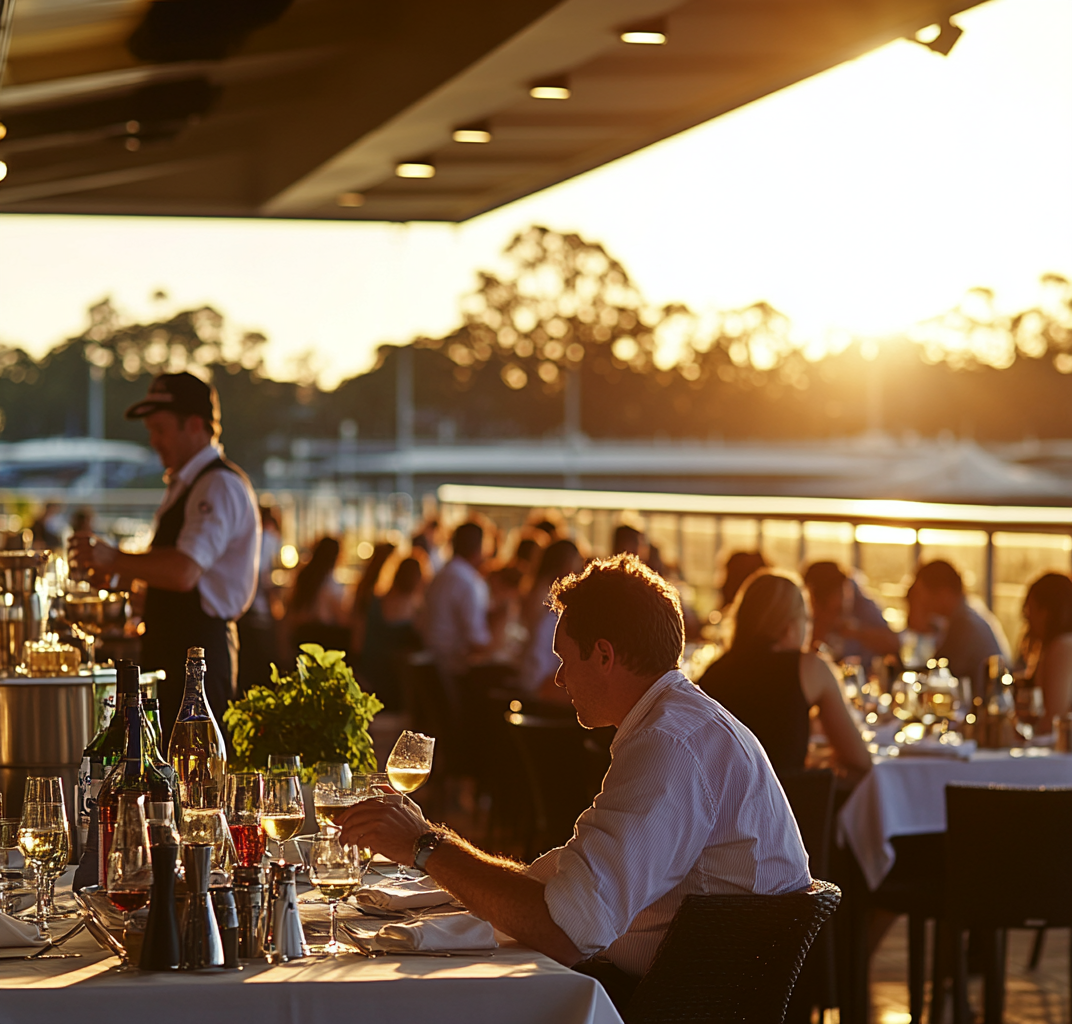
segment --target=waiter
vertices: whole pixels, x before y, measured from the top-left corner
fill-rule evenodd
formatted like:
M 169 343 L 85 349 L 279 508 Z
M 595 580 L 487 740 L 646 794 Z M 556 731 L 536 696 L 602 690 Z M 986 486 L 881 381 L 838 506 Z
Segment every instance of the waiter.
M 261 529 L 254 491 L 242 470 L 224 457 L 219 441 L 221 430 L 219 402 L 216 389 L 190 373 L 157 375 L 146 398 L 126 410 L 126 419 L 144 419 L 150 444 L 164 463 L 167 492 L 158 511 L 150 551 L 129 555 L 86 533 L 72 540 L 72 557 L 79 566 L 147 583 L 141 663 L 145 670 L 165 669 L 167 678 L 158 691 L 165 747 L 181 703 L 187 649 L 193 645 L 205 648 L 207 696 L 218 721 L 236 691 L 238 639 L 235 622 L 250 606 L 256 589 Z

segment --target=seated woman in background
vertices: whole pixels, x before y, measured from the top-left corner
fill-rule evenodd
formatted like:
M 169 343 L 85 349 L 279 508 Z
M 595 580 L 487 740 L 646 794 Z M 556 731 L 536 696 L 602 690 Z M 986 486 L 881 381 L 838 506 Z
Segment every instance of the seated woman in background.
M 807 651 L 808 611 L 801 587 L 789 576 L 765 569 L 754 573 L 742 586 L 732 611 L 733 637 L 729 650 L 708 668 L 698 685 L 750 729 L 761 742 L 777 774 L 803 770 L 808 748 L 811 707 L 817 707 L 822 729 L 840 765 L 850 773 L 860 774 L 870 770 L 870 757 L 847 708 L 838 681 L 830 664 L 815 652 Z
M 296 650 L 303 643 L 316 643 L 328 649 L 349 650 L 349 635 L 344 608 L 344 588 L 333 576 L 340 550 L 338 539 L 323 536 L 317 543 L 308 561 L 299 572 L 293 590 L 287 615 L 288 628 L 291 645 Z
M 1032 684 L 1042 689 L 1048 723 L 1052 716 L 1068 714 L 1072 709 L 1072 577 L 1048 572 L 1035 581 L 1028 589 L 1023 608 L 1023 615 L 1026 625 L 1022 648 L 1022 655 Z
M 402 710 L 398 679 L 399 660 L 407 653 L 420 650 L 423 645 L 418 626 L 423 603 L 425 576 L 422 562 L 415 557 L 407 557 L 399 563 L 390 587 L 382 596 L 371 596 L 365 620 L 364 640 L 356 667 L 364 688 L 375 693 L 388 711 Z
M 532 601 L 528 618 L 524 624 L 528 630 L 529 640 L 518 662 L 518 671 L 513 685 L 526 693 L 556 702 L 567 695 L 553 684 L 560 662 L 552 647 L 558 616 L 545 605 L 552 585 L 560 577 L 583 571 L 584 563 L 577 546 L 570 539 L 556 540 L 544 550 L 530 594 Z

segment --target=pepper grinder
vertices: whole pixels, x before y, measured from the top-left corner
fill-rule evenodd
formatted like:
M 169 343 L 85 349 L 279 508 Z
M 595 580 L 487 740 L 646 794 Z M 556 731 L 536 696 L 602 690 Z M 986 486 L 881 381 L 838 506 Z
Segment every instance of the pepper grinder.
M 234 890 L 227 885 L 211 889 L 211 895 L 215 914 L 220 933 L 224 956 L 224 968 L 238 969 L 238 934 L 239 924 Z
M 263 875 L 260 867 L 239 867 L 234 868 L 234 896 L 238 919 L 237 954 L 240 959 L 250 959 L 263 956 L 265 951 L 265 926 L 268 915 L 266 911 Z
M 189 843 L 182 846 L 182 857 L 188 891 L 183 916 L 181 934 L 181 970 L 190 970 L 224 966 L 224 955 L 220 933 L 209 891 L 212 845 L 207 843 Z
M 178 922 L 175 905 L 175 875 L 178 847 L 172 843 L 151 845 L 151 855 L 153 878 L 148 916 L 139 965 L 142 970 L 177 970 L 180 963 L 180 940 Z

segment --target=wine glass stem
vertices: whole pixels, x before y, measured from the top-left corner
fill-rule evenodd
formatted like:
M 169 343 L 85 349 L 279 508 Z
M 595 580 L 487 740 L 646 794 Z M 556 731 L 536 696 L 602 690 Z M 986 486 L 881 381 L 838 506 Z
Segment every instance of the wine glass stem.
M 329 949 L 333 954 L 338 952 L 337 925 L 337 900 L 329 900 L 330 930 L 330 938 Z

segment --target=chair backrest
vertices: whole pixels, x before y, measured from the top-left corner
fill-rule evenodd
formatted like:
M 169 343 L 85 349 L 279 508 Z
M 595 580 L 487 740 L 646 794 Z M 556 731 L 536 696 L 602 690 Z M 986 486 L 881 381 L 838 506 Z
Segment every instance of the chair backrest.
M 953 785 L 946 786 L 946 893 L 948 914 L 962 923 L 1007 927 L 1047 925 L 1054 927 L 1072 926 L 1072 788 Z
M 834 815 L 835 781 L 832 771 L 824 769 L 820 770 L 805 770 L 781 775 L 780 780 L 784 791 L 796 819 L 803 843 L 809 856 L 809 867 L 813 876 L 824 877 L 828 872 L 830 848 Z
M 819 928 L 836 910 L 841 894 L 837 886 L 816 879 L 807 890 L 776 896 L 750 895 L 686 896 L 671 924 L 648 971 L 641 980 L 623 1016 L 627 1024 L 668 1024 L 672 1022 L 709 1022 L 719 1024 L 781 1024 L 802 964 Z
M 590 804 L 599 790 L 602 774 L 593 759 L 596 755 L 589 749 L 587 732 L 572 718 L 552 718 L 508 711 L 504 716 L 525 774 L 531 814 L 527 840 L 527 855 L 534 856 L 570 839 L 576 819 Z

